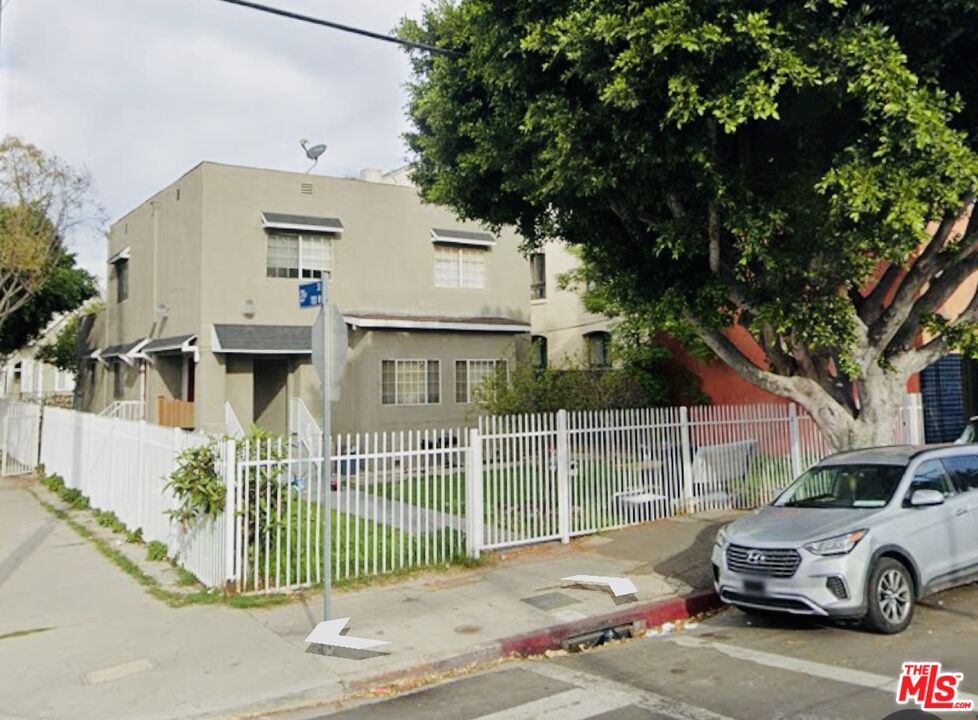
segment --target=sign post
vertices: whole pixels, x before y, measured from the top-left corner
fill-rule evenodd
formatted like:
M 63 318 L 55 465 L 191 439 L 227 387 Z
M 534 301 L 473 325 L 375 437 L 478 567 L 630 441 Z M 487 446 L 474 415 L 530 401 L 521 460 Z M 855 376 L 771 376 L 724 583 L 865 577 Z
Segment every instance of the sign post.
M 323 618 L 324 622 L 331 619 L 331 523 L 332 505 L 331 482 L 331 405 L 330 350 L 332 328 L 327 322 L 331 315 L 328 297 L 328 276 L 324 275 L 321 281 L 301 284 L 299 288 L 299 304 L 301 308 L 319 307 L 320 311 L 311 333 L 311 351 L 314 365 L 321 379 L 322 435 L 321 439 L 322 459 L 320 467 L 320 485 L 322 489 L 323 529 Z

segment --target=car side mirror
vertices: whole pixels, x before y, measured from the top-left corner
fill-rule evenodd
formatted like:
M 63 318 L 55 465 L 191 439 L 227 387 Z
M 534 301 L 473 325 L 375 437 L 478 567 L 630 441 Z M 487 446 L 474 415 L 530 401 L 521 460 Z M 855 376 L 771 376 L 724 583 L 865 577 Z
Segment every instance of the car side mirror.
M 918 489 L 912 495 L 910 501 L 911 507 L 922 507 L 940 505 L 945 502 L 944 494 L 939 491 L 931 489 Z

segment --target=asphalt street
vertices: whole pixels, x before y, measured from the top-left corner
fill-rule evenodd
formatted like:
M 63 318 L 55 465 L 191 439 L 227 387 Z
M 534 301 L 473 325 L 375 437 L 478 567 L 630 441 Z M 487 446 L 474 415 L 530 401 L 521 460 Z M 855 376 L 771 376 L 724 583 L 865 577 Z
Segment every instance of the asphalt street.
M 575 654 L 503 664 L 492 670 L 429 686 L 420 690 L 326 714 L 322 710 L 293 717 L 339 720 L 530 720 L 538 717 L 565 720 L 727 720 L 878 720 L 906 707 L 895 704 L 895 683 L 904 660 L 939 660 L 946 669 L 964 673 L 963 690 L 978 702 L 978 584 L 932 596 L 919 606 L 911 628 L 899 636 L 879 636 L 854 627 L 789 618 L 759 619 L 730 608 L 688 630 L 622 642 Z M 950 713 L 946 716 L 974 720 L 976 713 Z

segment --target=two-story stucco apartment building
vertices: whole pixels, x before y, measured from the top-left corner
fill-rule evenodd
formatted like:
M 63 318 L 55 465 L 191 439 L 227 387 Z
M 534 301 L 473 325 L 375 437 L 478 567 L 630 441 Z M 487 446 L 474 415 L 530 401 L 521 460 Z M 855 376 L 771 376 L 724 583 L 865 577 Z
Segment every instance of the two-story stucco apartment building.
M 287 430 L 290 404 L 298 397 L 317 416 L 319 384 L 310 356 L 311 326 L 318 311 L 298 307 L 298 284 L 328 275 L 330 300 L 342 312 L 349 329 L 348 362 L 332 417 L 336 432 L 451 425 L 473 418 L 472 389 L 499 364 L 525 352 L 530 330 L 525 260 L 518 251 L 518 238 L 508 230 L 496 237 L 439 207 L 422 204 L 414 188 L 372 172 L 366 181 L 224 165 L 204 162 L 114 223 L 110 229 L 106 308 L 88 336 L 88 359 L 80 375 L 82 407 L 97 412 L 117 401 L 139 405 L 148 420 L 216 432 L 225 432 L 228 408 L 245 427 L 252 423 L 279 433 Z

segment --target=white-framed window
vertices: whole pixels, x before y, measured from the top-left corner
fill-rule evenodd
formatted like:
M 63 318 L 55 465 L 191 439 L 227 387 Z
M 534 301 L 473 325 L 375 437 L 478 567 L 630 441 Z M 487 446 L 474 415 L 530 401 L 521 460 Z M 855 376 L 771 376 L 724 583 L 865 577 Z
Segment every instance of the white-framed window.
M 435 286 L 441 288 L 456 288 L 479 289 L 485 288 L 485 271 L 487 250 L 483 248 L 462 247 L 447 245 L 435 245 L 435 257 L 434 276 Z
M 381 405 L 417 405 L 438 404 L 440 400 L 440 361 L 436 359 L 392 359 L 381 361 Z
M 546 298 L 546 259 L 544 253 L 534 253 L 530 256 L 531 278 L 531 299 L 537 300 Z
M 71 371 L 56 369 L 54 377 L 54 390 L 60 392 L 64 392 L 72 390 L 74 377 Z
M 309 235 L 278 233 L 268 233 L 266 240 L 266 276 L 273 278 L 319 278 L 332 270 L 332 239 L 321 235 Z
M 507 364 L 505 360 L 497 359 L 468 359 L 455 361 L 455 403 L 471 403 L 473 399 L 473 392 L 487 379 L 491 377 L 499 370 L 507 371 Z

